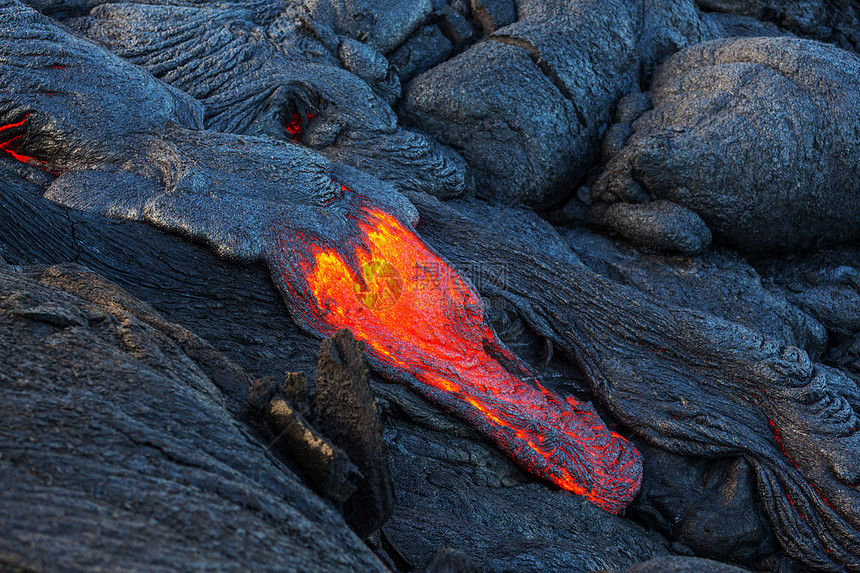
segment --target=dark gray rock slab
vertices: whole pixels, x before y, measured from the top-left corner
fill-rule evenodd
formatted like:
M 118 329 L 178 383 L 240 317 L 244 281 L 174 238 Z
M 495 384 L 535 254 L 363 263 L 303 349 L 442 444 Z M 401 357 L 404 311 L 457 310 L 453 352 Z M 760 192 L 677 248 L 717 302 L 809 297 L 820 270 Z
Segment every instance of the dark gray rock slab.
M 100 568 L 135 570 L 208 568 L 222 570 L 308 571 L 319 567 L 335 571 L 385 571 L 385 567 L 349 530 L 335 511 L 314 494 L 232 415 L 220 390 L 176 339 L 125 308 L 122 300 L 87 301 L 41 282 L 38 274 L 30 278 L 4 268 L 0 272 L 0 287 L 2 427 L 0 431 L 0 504 L 3 508 L 0 559 L 4 568 L 34 568 L 47 571 L 85 571 Z M 43 272 L 49 280 L 61 271 L 49 269 Z
M 321 343 L 314 394 L 311 403 L 312 416 L 317 426 L 349 455 L 361 472 L 362 478 L 359 484 L 360 494 L 345 500 L 342 510 L 346 520 L 357 534 L 363 538 L 380 528 L 389 518 L 395 506 L 394 485 L 390 471 L 386 446 L 383 440 L 382 427 L 368 380 L 368 368 L 362 348 L 348 330 L 342 330 Z
M 302 474 L 320 494 L 334 502 L 344 502 L 357 493 L 362 475 L 345 452 L 317 430 L 308 422 L 283 389 L 267 378 L 256 380 L 248 393 L 249 415 L 264 424 L 268 432 L 262 431 L 271 448 L 276 448 L 295 460 Z M 293 373 L 287 377 L 289 382 L 298 378 L 306 382 L 304 375 Z
M 728 562 L 750 564 L 774 553 L 777 547 L 765 513 L 758 499 L 754 473 L 749 463 L 739 457 L 708 460 L 677 455 L 640 442 L 636 444 L 644 456 L 643 489 L 630 511 L 642 521 L 675 541 L 674 549 L 681 543 L 697 556 Z

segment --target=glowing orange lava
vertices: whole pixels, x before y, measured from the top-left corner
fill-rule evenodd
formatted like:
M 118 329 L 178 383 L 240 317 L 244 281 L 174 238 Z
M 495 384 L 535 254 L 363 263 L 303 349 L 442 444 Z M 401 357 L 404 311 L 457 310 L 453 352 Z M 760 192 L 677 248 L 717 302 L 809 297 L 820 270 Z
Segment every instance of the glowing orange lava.
M 320 245 L 306 237 L 285 232 L 277 234 L 279 253 L 275 261 L 296 317 L 317 333 L 325 337 L 347 327 L 356 338 L 365 342 L 369 359 L 385 376 L 405 383 L 446 410 L 466 420 L 490 438 L 527 470 L 585 497 L 606 510 L 617 514 L 633 499 L 641 483 L 641 456 L 623 437 L 607 429 L 591 405 L 571 398 L 564 399 L 542 387 L 526 366 L 500 342 L 483 317 L 483 305 L 477 293 L 412 231 L 381 210 L 366 207 L 354 218 L 361 235 L 342 256 L 338 248 Z M 377 269 L 390 266 L 403 281 L 394 303 L 369 305 L 357 294 L 372 290 L 365 277 L 368 268 Z M 385 281 L 394 275 L 389 269 Z

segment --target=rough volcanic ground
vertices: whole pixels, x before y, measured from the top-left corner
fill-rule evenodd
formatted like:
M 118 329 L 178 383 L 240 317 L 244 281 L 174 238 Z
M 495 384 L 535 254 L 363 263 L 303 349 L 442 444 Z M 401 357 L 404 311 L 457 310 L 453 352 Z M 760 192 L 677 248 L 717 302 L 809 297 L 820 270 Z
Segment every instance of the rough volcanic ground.
M 0 0 L 0 569 L 15 571 L 165 570 L 364 571 L 860 571 L 860 5 L 854 0 L 307 0 L 204 1 Z M 355 238 L 355 212 L 376 206 L 411 228 L 481 294 L 485 321 L 552 393 L 592 403 L 609 429 L 636 446 L 643 458 L 642 487 L 620 516 L 524 471 L 484 435 L 415 392 L 345 331 L 321 342 L 295 300 L 276 242 L 343 247 Z

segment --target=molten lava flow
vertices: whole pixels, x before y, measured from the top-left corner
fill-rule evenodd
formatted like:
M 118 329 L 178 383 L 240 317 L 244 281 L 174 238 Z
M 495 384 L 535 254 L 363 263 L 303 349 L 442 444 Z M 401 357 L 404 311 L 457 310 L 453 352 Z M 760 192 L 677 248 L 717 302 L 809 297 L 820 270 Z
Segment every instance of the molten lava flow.
M 361 235 L 349 247 L 345 256 L 300 234 L 279 233 L 275 264 L 285 281 L 280 285 L 294 306 L 294 315 L 316 333 L 327 337 L 342 328 L 349 328 L 356 338 L 366 343 L 369 358 L 381 372 L 410 386 L 451 413 L 465 419 L 487 435 L 529 471 L 585 497 L 606 510 L 617 513 L 632 500 L 641 482 L 641 458 L 637 450 L 617 433 L 608 430 L 589 403 L 562 398 L 542 387 L 521 361 L 502 344 L 484 320 L 480 297 L 459 275 L 421 241 L 417 235 L 388 214 L 372 208 L 363 209 L 354 220 Z

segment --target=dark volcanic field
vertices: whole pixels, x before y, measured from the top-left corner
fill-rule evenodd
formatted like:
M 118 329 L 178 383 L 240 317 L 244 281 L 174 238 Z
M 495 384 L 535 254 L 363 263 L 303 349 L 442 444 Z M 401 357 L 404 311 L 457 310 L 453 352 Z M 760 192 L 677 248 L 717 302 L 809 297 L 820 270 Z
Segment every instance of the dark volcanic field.
M 199 0 L 0 0 L 0 571 L 112 571 L 677 572 L 860 572 L 860 3 L 854 0 Z M 634 500 L 616 515 L 531 473 L 511 459 L 492 423 L 474 420 L 459 394 L 421 387 L 424 368 L 465 384 L 472 359 L 405 361 L 409 342 L 420 348 L 432 335 L 420 332 L 386 359 L 363 334 L 330 328 L 346 301 L 317 296 L 303 265 L 317 252 L 335 253 L 359 276 L 369 209 L 385 213 L 439 254 L 443 272 L 463 275 L 484 303 L 457 307 L 459 292 L 441 290 L 441 325 L 463 338 L 467 321 L 490 325 L 517 360 L 485 340 L 482 349 L 507 371 L 539 382 L 582 418 L 593 408 L 620 443 L 636 446 L 643 465 L 628 464 L 622 483 L 642 482 Z M 420 324 L 396 305 L 414 280 L 402 268 L 385 293 L 354 275 L 356 299 L 373 312 L 387 311 L 375 296 L 385 294 L 399 325 Z M 551 421 L 515 415 L 513 435 L 556 453 L 566 448 Z M 621 463 L 572 453 L 583 481 Z

